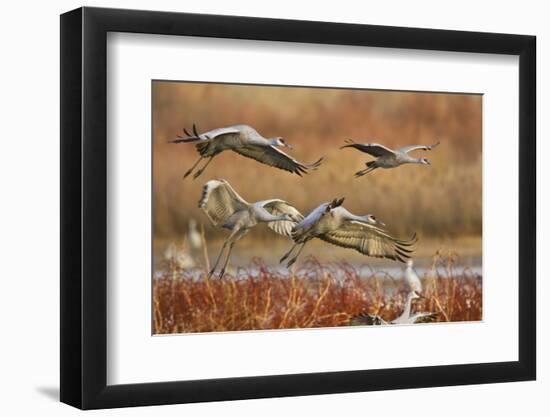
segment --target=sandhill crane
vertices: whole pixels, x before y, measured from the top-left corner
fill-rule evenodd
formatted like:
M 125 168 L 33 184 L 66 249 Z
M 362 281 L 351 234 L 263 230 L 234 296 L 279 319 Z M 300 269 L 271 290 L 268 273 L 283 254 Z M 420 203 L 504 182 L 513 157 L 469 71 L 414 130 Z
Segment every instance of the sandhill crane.
M 407 324 L 413 324 L 437 316 L 437 312 L 433 313 L 429 312 L 422 312 L 411 314 L 412 304 L 413 300 L 422 297 L 414 291 L 409 291 L 402 314 L 395 319 L 388 322 L 377 315 L 371 315 L 367 313 L 362 313 L 352 318 L 349 323 L 350 326 L 368 325 Z
M 184 249 L 185 248 L 173 242 L 171 242 L 164 251 L 163 255 L 165 260 L 171 262 L 179 268 L 182 269 L 190 269 L 195 267 L 196 263 L 194 259 L 189 252 Z
M 422 284 L 416 272 L 413 267 L 413 262 L 412 258 L 407 260 L 407 267 L 405 271 L 405 281 L 408 292 L 415 291 L 420 294 L 422 293 Z
M 396 150 L 390 149 L 380 144 L 374 143 L 360 144 L 350 140 L 346 141 L 347 145 L 342 146 L 341 149 L 350 147 L 378 158 L 374 160 L 366 163 L 367 168 L 356 172 L 355 176 L 359 177 L 369 173 L 378 168 L 382 168 L 386 169 L 398 167 L 398 166 L 409 163 L 426 165 L 430 165 L 430 161 L 426 158 L 415 158 L 409 155 L 409 152 L 421 149 L 422 150 L 430 150 L 438 146 L 440 141 L 433 145 L 415 145 L 403 147 Z
M 299 211 L 285 201 L 278 199 L 272 199 L 249 203 L 242 198 L 231 186 L 226 180 L 209 180 L 204 186 L 202 196 L 199 202 L 199 207 L 203 209 L 210 221 L 216 226 L 230 229 L 231 233 L 224 243 L 214 265 L 209 273 L 208 278 L 212 275 L 220 260 L 225 249 L 229 248 L 219 276 L 223 276 L 234 244 L 260 222 L 265 222 L 269 228 L 281 235 L 290 237 L 292 228 L 304 218 Z
M 287 262 L 287 267 L 291 266 L 297 259 L 307 242 L 315 237 L 332 244 L 346 248 L 354 249 L 362 254 L 373 257 L 386 258 L 403 262 L 410 257 L 411 249 L 409 249 L 416 241 L 416 234 L 409 240 L 405 241 L 394 238 L 377 226 L 385 226 L 383 222 L 379 221 L 372 215 L 357 216 L 351 213 L 342 206 L 344 199 L 336 199 L 329 203 L 323 203 L 311 212 L 292 229 L 292 237 L 294 244 L 288 252 L 281 258 L 280 263 L 290 257 L 294 250 L 299 247 L 298 252 Z
M 390 324 L 413 324 L 420 320 L 430 318 L 435 316 L 439 313 L 423 312 L 412 314 L 411 313 L 412 300 L 419 298 L 421 296 L 414 291 L 410 291 L 407 296 L 403 313 L 398 317 L 390 322 Z
M 188 223 L 188 229 L 187 236 L 189 244 L 191 250 L 197 252 L 202 248 L 203 241 L 202 243 L 202 237 L 198 230 L 197 225 L 197 221 L 194 219 L 190 219 Z
M 255 129 L 247 125 L 237 125 L 215 129 L 201 134 L 197 132 L 196 127 L 193 123 L 193 134 L 184 129 L 183 130 L 187 137 L 178 136 L 177 138 L 169 143 L 190 143 L 197 142 L 195 146 L 200 157 L 184 175 L 184 179 L 191 173 L 203 159 L 208 158 L 207 162 L 194 174 L 194 178 L 200 176 L 215 156 L 226 150 L 231 150 L 243 156 L 254 159 L 263 164 L 281 169 L 299 175 L 305 174 L 310 169 L 317 169 L 322 161 L 323 157 L 311 164 L 303 164 L 277 148 L 280 147 L 293 148 L 280 137 L 264 138 Z

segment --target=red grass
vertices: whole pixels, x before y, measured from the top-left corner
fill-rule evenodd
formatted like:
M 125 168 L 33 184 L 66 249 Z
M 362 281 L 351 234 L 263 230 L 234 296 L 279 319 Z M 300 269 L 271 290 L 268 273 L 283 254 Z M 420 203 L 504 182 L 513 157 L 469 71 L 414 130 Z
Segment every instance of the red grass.
M 315 258 L 311 257 L 298 268 L 287 274 L 269 268 L 258 258 L 247 268 L 239 268 L 233 276 L 228 274 L 222 279 L 207 279 L 203 270 L 180 270 L 171 261 L 163 264 L 154 281 L 153 298 L 154 334 L 192 332 L 208 332 L 346 326 L 351 318 L 362 312 L 379 315 L 386 320 L 392 320 L 402 312 L 405 294 L 401 281 L 385 273 L 372 271 L 366 276 L 348 263 L 319 263 Z M 439 312 L 435 321 L 476 321 L 482 318 L 482 279 L 465 269 L 458 274 L 454 271 L 452 258 L 442 259 L 435 255 L 432 271 L 423 280 L 425 299 L 414 300 L 413 311 Z M 442 265 L 445 270 L 444 276 L 437 275 Z

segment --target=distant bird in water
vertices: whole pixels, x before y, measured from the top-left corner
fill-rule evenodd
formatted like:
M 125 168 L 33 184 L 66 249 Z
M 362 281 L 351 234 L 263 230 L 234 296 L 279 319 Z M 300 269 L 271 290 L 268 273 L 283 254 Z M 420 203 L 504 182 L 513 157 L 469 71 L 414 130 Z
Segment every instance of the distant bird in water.
M 408 292 L 416 292 L 422 295 L 422 285 L 421 281 L 413 267 L 413 259 L 411 258 L 407 260 L 407 266 L 405 272 L 405 281 Z
M 165 260 L 172 263 L 181 269 L 190 269 L 195 267 L 196 263 L 193 257 L 184 248 L 180 247 L 175 243 L 171 242 L 164 251 L 163 255 Z
M 231 186 L 226 180 L 211 180 L 206 183 L 203 188 L 202 196 L 199 202 L 199 206 L 215 226 L 227 228 L 232 232 L 225 241 L 213 267 L 208 276 L 209 278 L 217 267 L 226 248 L 228 252 L 218 277 L 223 277 L 232 250 L 235 243 L 259 223 L 266 223 L 269 228 L 281 235 L 290 237 L 292 228 L 304 218 L 299 211 L 285 201 L 278 199 L 272 199 L 249 203 L 242 198 Z
M 197 223 L 195 219 L 189 219 L 189 226 L 186 237 L 181 243 L 171 242 L 164 250 L 163 256 L 166 261 L 171 262 L 179 268 L 182 269 L 190 269 L 198 266 L 195 260 L 199 250 L 202 248 L 202 239 L 200 234 L 197 229 Z
M 198 230 L 197 225 L 197 221 L 194 219 L 190 219 L 188 223 L 188 228 L 187 237 L 189 244 L 191 250 L 196 252 L 202 249 L 203 244 L 201 235 Z
M 301 176 L 311 170 L 317 169 L 322 161 L 323 157 L 311 164 L 303 164 L 277 148 L 280 147 L 293 148 L 280 137 L 266 138 L 262 136 L 253 128 L 247 125 L 238 125 L 214 129 L 201 134 L 198 133 L 195 124 L 191 133 L 184 129 L 185 137 L 180 136 L 169 143 L 196 143 L 195 147 L 200 156 L 190 169 L 184 174 L 184 178 L 188 176 L 202 160 L 208 158 L 207 162 L 192 176 L 196 178 L 201 175 L 215 156 L 226 150 L 231 150 L 241 155 L 255 160 L 263 164 L 281 169 Z
M 396 150 L 390 149 L 382 145 L 375 143 L 370 143 L 364 144 L 356 143 L 352 140 L 348 140 L 346 145 L 342 146 L 341 149 L 350 147 L 378 158 L 366 163 L 367 168 L 356 172 L 355 176 L 359 177 L 367 174 L 378 168 L 385 168 L 383 169 L 395 168 L 406 163 L 415 164 L 430 165 L 430 161 L 426 158 L 416 158 L 409 155 L 409 152 L 417 150 L 431 150 L 440 144 L 440 142 L 430 145 L 415 145 L 403 147 Z
M 295 226 L 292 231 L 292 237 L 294 244 L 288 252 L 281 258 L 280 263 L 290 258 L 286 267 L 291 266 L 297 259 L 307 242 L 314 238 L 318 238 L 335 245 L 356 250 L 365 255 L 380 258 L 386 258 L 403 262 L 410 257 L 411 247 L 417 241 L 415 233 L 410 240 L 400 240 L 393 237 L 379 227 L 385 224 L 370 214 L 359 216 L 351 213 L 342 206 L 344 199 L 340 198 L 320 205 Z M 292 253 L 298 248 L 297 254 Z

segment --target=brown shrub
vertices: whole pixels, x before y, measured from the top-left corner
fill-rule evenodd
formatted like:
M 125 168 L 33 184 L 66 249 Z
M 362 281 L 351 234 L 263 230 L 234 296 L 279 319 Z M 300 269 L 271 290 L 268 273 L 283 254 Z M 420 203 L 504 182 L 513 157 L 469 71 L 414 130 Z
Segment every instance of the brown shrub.
M 356 268 L 344 262 L 322 264 L 310 256 L 302 265 L 288 274 L 269 269 L 259 258 L 247 268 L 238 268 L 234 275 L 227 275 L 222 279 L 207 279 L 205 271 L 196 269 L 190 270 L 179 269 L 171 262 L 165 263 L 157 273 L 153 288 L 153 318 L 155 334 L 194 332 L 211 332 L 345 326 L 355 316 L 363 312 L 379 315 L 389 322 L 401 314 L 406 295 L 401 282 L 388 274 L 372 270 L 369 274 L 360 273 L 365 268 Z M 423 278 L 425 298 L 415 300 L 413 311 L 438 312 L 435 321 L 474 321 L 482 319 L 482 279 L 466 269 L 456 272 L 452 258 L 443 259 L 435 255 L 431 271 Z

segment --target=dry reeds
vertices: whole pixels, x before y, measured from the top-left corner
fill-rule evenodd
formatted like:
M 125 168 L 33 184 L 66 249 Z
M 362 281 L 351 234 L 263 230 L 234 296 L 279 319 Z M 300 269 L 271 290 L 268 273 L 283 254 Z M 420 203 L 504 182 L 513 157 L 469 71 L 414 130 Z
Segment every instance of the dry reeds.
M 153 87 L 153 215 L 155 259 L 160 259 L 161 242 L 182 239 L 190 217 L 204 224 L 203 236 L 210 242 L 219 242 L 227 233 L 210 225 L 197 205 L 204 182 L 214 178 L 225 178 L 248 202 L 277 197 L 287 200 L 305 214 L 321 202 L 344 196 L 348 209 L 359 214 L 372 213 L 389 225 L 392 233 L 404 238 L 417 231 L 421 237 L 418 250 L 431 254 L 424 246 L 429 239 L 436 241 L 480 238 L 482 227 L 482 101 L 480 95 L 248 86 L 154 81 Z M 391 321 L 401 313 L 406 296 L 399 277 L 342 262 L 321 262 L 313 257 L 289 272 L 269 267 L 260 259 L 231 271 L 224 279 L 205 279 L 209 254 L 205 253 L 202 268 L 184 269 L 169 260 L 156 267 L 153 291 L 154 330 L 156 334 L 345 326 L 356 315 L 366 311 Z M 182 175 L 197 157 L 193 145 L 169 145 L 169 140 L 195 122 L 200 131 L 241 123 L 253 125 L 264 136 L 282 136 L 293 146 L 292 155 L 307 164 L 325 155 L 321 168 L 301 178 L 230 152 L 221 153 L 198 180 L 182 180 Z M 437 321 L 481 320 L 482 314 L 482 278 L 465 269 L 457 270 L 453 255 L 435 255 L 432 268 L 423 278 L 425 298 L 415 300 L 413 311 L 438 312 Z M 391 147 L 442 142 L 434 151 L 418 153 L 431 159 L 432 166 L 409 165 L 392 170 L 378 170 L 360 179 L 353 179 L 353 172 L 363 168 L 370 156 L 351 150 L 338 148 L 349 138 L 364 142 L 379 142 Z M 262 255 L 269 263 L 277 241 L 266 227 L 258 227 L 239 244 L 248 246 L 247 254 Z M 322 260 L 321 252 L 313 252 Z
M 400 280 L 382 272 L 370 271 L 365 275 L 365 268 L 357 268 L 344 262 L 322 264 L 310 256 L 301 266 L 288 273 L 278 271 L 268 268 L 259 258 L 246 268 L 240 267 L 222 279 L 207 279 L 203 270 L 180 270 L 172 262 L 166 262 L 158 272 L 154 282 L 153 297 L 154 334 L 198 332 L 211 332 L 343 326 L 360 313 L 378 315 L 389 322 L 401 314 L 406 295 Z M 482 278 L 465 269 L 457 273 L 453 267 L 451 258 L 434 258 L 434 267 L 423 276 L 425 298 L 416 300 L 412 307 L 414 311 L 438 312 L 435 321 L 474 321 L 482 319 Z

